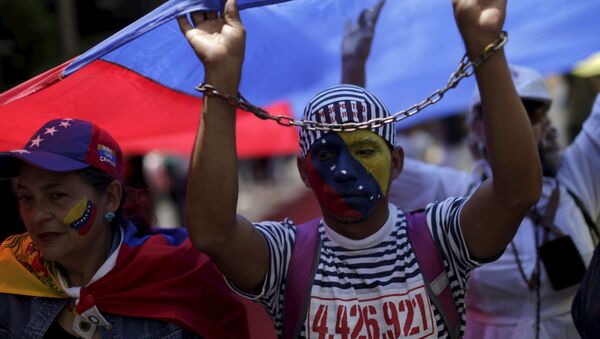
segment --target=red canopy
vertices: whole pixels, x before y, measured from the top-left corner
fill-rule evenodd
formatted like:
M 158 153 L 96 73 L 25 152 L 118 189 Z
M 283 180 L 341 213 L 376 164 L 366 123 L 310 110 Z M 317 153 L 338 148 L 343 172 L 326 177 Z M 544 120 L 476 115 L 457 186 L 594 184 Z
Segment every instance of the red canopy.
M 116 138 L 125 153 L 138 154 L 154 150 L 159 150 L 189 155 L 192 148 L 201 112 L 202 99 L 170 89 L 125 68 L 102 60 L 96 60 L 85 67 L 63 79 L 61 75 L 66 63 L 0 95 L 0 116 L 4 122 L 3 131 L 0 135 L 0 150 L 4 151 L 23 147 L 34 131 L 47 120 L 62 117 L 80 118 L 93 121 L 107 130 Z M 238 153 L 241 158 L 294 154 L 298 147 L 297 129 L 283 127 L 272 121 L 264 121 L 247 112 L 238 110 L 237 135 Z M 273 114 L 291 116 L 290 108 L 287 103 L 277 103 L 265 108 Z

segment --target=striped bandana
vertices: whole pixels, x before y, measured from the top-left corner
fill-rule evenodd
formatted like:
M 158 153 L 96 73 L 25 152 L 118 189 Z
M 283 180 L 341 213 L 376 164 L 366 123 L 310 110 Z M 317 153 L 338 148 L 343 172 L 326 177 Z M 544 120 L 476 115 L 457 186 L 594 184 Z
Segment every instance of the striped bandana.
M 389 112 L 382 102 L 364 88 L 353 85 L 343 84 L 325 90 L 315 95 L 305 107 L 302 119 L 316 122 L 327 123 L 365 122 L 375 118 L 381 118 L 390 116 Z M 301 127 L 300 132 L 300 139 L 301 157 L 305 157 L 313 143 L 330 131 L 309 130 Z M 386 124 L 382 126 L 371 130 L 380 136 L 390 144 L 390 146 L 395 147 L 395 132 L 393 124 Z

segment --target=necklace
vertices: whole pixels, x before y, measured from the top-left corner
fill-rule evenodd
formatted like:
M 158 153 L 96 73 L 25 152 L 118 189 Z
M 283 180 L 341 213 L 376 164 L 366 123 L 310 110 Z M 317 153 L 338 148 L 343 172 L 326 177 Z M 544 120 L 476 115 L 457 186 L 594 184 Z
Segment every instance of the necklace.
M 540 321 L 541 299 L 540 287 L 541 289 L 540 274 L 541 269 L 539 251 L 539 231 L 538 226 L 543 226 L 542 217 L 535 206 L 534 208 L 530 210 L 527 216 L 532 222 L 534 234 L 535 256 L 535 268 L 530 277 L 528 279 L 527 277 L 521 261 L 519 255 L 518 251 L 513 241 L 511 241 L 511 247 L 517 263 L 519 273 L 528 286 L 530 292 L 535 291 L 536 310 L 535 317 L 535 338 L 538 339 L 540 331 Z
M 526 274 L 522 263 L 519 256 L 519 253 L 515 244 L 514 241 L 511 241 L 511 248 L 515 258 L 516 264 L 517 262 L 518 271 L 521 277 L 525 282 L 531 292 L 539 286 L 539 274 L 537 262 L 539 261 L 539 257 L 537 251 L 538 247 L 537 238 L 538 238 L 536 234 L 536 242 L 535 246 L 536 250 L 536 267 L 531 274 L 529 279 Z M 534 224 L 534 226 L 534 232 L 538 232 Z

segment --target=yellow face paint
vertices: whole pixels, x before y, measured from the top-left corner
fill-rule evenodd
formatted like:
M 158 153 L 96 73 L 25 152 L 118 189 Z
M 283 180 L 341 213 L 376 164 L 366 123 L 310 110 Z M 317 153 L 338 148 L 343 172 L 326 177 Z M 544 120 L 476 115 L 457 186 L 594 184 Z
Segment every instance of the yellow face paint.
M 69 211 L 63 220 L 65 224 L 69 225 L 83 217 L 87 207 L 88 201 L 87 197 L 84 197 L 76 203 Z
M 384 139 L 371 131 L 363 130 L 349 132 L 342 132 L 338 134 L 344 141 L 353 157 L 362 164 L 362 165 L 375 179 L 378 183 L 382 193 L 387 194 L 389 184 L 391 168 L 391 153 L 388 145 Z
M 63 220 L 64 222 L 72 228 L 78 231 L 79 235 L 86 235 L 91 228 L 94 223 L 96 215 L 96 209 L 94 203 L 86 197 L 84 197 L 74 205 L 69 211 Z

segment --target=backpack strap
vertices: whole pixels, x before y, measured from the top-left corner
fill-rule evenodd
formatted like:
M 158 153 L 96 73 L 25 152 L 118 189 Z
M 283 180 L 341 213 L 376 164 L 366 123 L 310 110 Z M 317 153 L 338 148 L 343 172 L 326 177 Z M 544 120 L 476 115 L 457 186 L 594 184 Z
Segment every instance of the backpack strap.
M 580 209 L 588 227 L 594 244 L 597 244 L 600 237 L 600 232 L 596 224 L 585 207 L 583 203 L 579 197 L 573 192 L 569 189 L 565 187 L 568 193 L 572 198 L 578 207 Z
M 320 246 L 318 227 L 321 218 L 317 218 L 296 227 L 295 241 L 293 246 L 292 253 L 287 275 L 285 291 L 282 336 L 283 339 L 291 339 L 299 337 L 303 322 L 307 309 L 311 289 L 319 256 Z
M 458 338 L 459 324 L 459 318 L 457 309 L 452 297 L 448 276 L 445 271 L 441 255 L 437 246 L 429 230 L 426 219 L 426 214 L 424 210 L 411 212 L 406 215 L 407 219 L 407 233 L 421 271 L 424 277 L 425 286 L 429 297 L 431 301 L 436 307 L 440 314 L 447 328 L 451 338 Z

